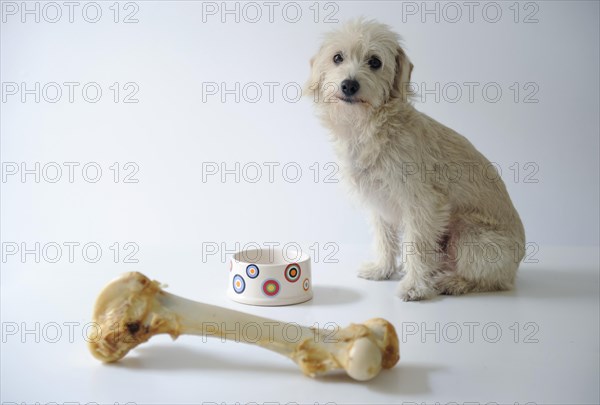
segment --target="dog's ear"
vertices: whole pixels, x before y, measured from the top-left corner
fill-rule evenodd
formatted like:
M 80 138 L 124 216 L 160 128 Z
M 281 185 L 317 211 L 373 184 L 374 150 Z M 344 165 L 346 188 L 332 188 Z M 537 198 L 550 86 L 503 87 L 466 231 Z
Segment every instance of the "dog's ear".
M 310 76 L 303 89 L 303 94 L 313 96 L 318 92 L 321 85 L 321 72 L 319 72 L 315 65 L 316 56 L 313 56 L 310 60 Z M 313 99 L 317 100 L 317 97 L 313 97 Z
M 392 96 L 401 98 L 404 101 L 408 101 L 409 97 L 413 95 L 412 88 L 410 84 L 411 74 L 414 66 L 410 61 L 408 57 L 402 48 L 398 46 L 396 53 L 396 70 L 394 79 Z

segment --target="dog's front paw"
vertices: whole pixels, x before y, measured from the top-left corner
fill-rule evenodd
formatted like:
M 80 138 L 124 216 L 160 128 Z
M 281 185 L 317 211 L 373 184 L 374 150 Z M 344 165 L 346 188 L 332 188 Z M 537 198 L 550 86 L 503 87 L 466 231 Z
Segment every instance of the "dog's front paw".
M 413 301 L 426 300 L 438 295 L 438 292 L 424 283 L 421 283 L 417 280 L 415 280 L 407 275 L 399 282 L 396 294 L 404 301 Z
M 366 263 L 361 266 L 358 272 L 358 276 L 365 279 L 372 280 L 388 280 L 396 271 L 396 267 L 388 265 L 384 265 L 377 263 Z

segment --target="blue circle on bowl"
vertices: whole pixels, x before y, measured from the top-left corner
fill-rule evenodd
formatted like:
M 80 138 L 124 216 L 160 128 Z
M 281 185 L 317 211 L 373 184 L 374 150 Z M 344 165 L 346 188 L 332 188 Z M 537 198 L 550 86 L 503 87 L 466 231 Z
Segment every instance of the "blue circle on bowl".
M 258 266 L 257 266 L 254 264 L 249 264 L 246 269 L 246 273 L 249 278 L 254 279 L 258 277 L 260 272 Z
M 238 294 L 242 294 L 245 289 L 245 282 L 242 276 L 238 275 L 235 275 L 233 279 L 233 287 L 234 291 Z

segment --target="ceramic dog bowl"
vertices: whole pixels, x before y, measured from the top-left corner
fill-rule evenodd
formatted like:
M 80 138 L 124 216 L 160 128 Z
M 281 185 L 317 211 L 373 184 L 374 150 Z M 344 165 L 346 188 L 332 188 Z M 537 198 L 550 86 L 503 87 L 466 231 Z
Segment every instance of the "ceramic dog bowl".
M 229 262 L 229 284 L 227 292 L 229 297 L 233 300 L 245 304 L 265 306 L 273 306 L 297 304 L 311 299 L 313 295 L 311 277 L 311 260 L 308 254 L 295 251 L 276 249 L 253 249 L 235 253 Z

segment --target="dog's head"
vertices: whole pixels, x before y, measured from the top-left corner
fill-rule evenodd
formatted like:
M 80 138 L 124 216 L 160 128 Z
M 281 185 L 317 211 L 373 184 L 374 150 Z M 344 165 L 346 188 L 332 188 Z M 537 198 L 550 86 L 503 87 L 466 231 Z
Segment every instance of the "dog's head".
M 359 19 L 348 22 L 339 29 L 327 34 L 319 51 L 311 60 L 311 74 L 305 89 L 315 102 L 324 108 L 331 108 L 351 110 L 357 112 L 356 108 L 372 107 L 377 108 L 395 98 L 407 102 L 410 95 L 408 84 L 413 66 L 399 44 L 399 37 L 386 25 L 375 22 Z

